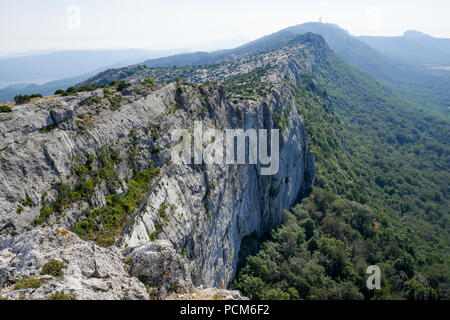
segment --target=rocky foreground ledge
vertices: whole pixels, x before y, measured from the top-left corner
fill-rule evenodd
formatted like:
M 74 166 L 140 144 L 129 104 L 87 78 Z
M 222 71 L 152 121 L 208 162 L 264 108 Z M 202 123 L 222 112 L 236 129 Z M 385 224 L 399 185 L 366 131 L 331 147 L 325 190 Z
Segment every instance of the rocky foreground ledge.
M 60 227 L 40 228 L 24 233 L 18 237 L 0 236 L 0 299 L 48 299 L 119 300 L 128 299 L 132 300 L 167 299 L 245 299 L 236 291 L 212 288 L 194 287 L 191 281 L 186 260 L 177 253 L 168 241 L 160 240 L 137 247 L 122 249 L 116 247 L 102 248 L 91 242 L 81 240 L 78 236 Z M 144 285 L 143 281 L 151 285 Z

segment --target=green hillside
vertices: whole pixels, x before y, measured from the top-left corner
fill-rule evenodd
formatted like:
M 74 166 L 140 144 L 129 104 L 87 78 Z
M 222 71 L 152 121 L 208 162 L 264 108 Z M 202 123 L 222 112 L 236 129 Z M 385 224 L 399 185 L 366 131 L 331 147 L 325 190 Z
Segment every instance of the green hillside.
M 419 40 L 408 37 L 387 38 L 355 37 L 351 35 L 345 30 L 334 24 L 322 23 L 307 23 L 290 27 L 279 32 L 290 32 L 296 34 L 311 32 L 322 35 L 330 47 L 334 51 L 345 61 L 353 66 L 374 76 L 392 86 L 406 97 L 428 107 L 441 111 L 448 112 L 447 108 L 450 106 L 450 72 L 446 71 L 429 69 L 424 65 L 439 62 L 449 61 L 448 49 L 449 39 L 436 39 L 429 37 Z M 395 54 L 387 49 L 384 42 L 388 42 L 391 48 L 396 48 Z M 417 55 L 421 58 L 412 59 Z M 437 50 L 438 46 L 442 50 Z
M 441 114 L 437 116 L 427 110 L 407 101 L 370 76 L 355 69 L 344 62 L 335 54 L 325 49 L 320 63 L 313 67 L 313 75 L 302 74 L 303 81 L 293 88 L 299 109 L 304 118 L 311 150 L 315 154 L 318 171 L 315 187 L 310 196 L 286 213 L 283 225 L 272 233 L 256 255 L 247 258 L 233 285 L 255 299 L 364 299 L 376 298 L 391 299 L 449 299 L 450 261 L 448 188 L 450 179 L 448 167 L 450 152 L 449 138 L 450 120 Z M 374 292 L 366 289 L 366 266 L 377 264 L 382 270 L 382 290 Z M 256 243 L 249 240 L 246 245 L 251 248 Z

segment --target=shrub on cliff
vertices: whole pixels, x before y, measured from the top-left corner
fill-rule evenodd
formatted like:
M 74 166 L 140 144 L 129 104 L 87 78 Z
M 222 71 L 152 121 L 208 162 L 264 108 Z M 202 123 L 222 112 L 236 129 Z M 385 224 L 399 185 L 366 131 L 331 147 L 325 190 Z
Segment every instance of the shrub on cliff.
M 3 106 L 0 106 L 0 113 L 4 113 L 11 112 L 12 110 L 9 106 L 5 105 L 1 105 Z
M 33 94 L 31 95 L 18 95 L 14 97 L 14 102 L 17 104 L 23 104 L 29 102 L 30 102 L 31 99 L 36 98 L 42 98 L 42 95 L 40 94 Z
M 50 275 L 54 277 L 59 277 L 63 274 L 62 270 L 67 268 L 67 265 L 63 262 L 55 260 L 50 261 L 44 265 L 41 271 L 41 275 Z

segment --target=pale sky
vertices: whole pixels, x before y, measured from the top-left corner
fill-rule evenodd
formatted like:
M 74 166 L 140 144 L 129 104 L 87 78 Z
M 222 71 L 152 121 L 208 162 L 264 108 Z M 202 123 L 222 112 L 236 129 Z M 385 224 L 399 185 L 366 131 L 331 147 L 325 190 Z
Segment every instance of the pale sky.
M 450 0 L 319 0 L 220 0 L 67 0 L 0 0 L 0 55 L 29 51 L 71 49 L 98 49 L 137 48 L 157 50 L 198 47 L 205 44 L 226 40 L 228 44 L 252 40 L 264 35 L 272 33 L 289 26 L 319 20 L 337 24 L 354 35 L 381 35 L 396 36 L 411 28 L 438 37 L 450 38 Z

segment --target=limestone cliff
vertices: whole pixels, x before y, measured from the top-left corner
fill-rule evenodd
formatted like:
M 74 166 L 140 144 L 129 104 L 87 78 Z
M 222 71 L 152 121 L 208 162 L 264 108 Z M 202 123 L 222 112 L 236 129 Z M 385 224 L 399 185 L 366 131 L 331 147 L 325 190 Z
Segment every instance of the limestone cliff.
M 234 275 L 242 238 L 267 231 L 281 223 L 284 209 L 290 208 L 313 184 L 315 173 L 314 158 L 309 154 L 305 128 L 290 90 L 321 56 L 322 38 L 306 42 L 298 42 L 274 51 L 231 61 L 211 67 L 191 67 L 189 74 L 176 82 L 164 83 L 165 77 L 183 75 L 183 69 L 161 70 L 140 68 L 127 79 L 132 85 L 112 84 L 65 96 L 47 98 L 15 107 L 12 113 L 0 114 L 0 287 L 36 273 L 53 254 L 35 259 L 27 266 L 18 267 L 23 259 L 19 243 L 23 241 L 42 251 L 40 239 L 59 252 L 54 259 L 83 262 L 81 251 L 93 257 L 97 249 L 112 269 L 99 276 L 93 266 L 83 267 L 70 264 L 67 276 L 81 272 L 82 276 L 72 277 L 71 292 L 75 278 L 80 287 L 87 286 L 118 292 L 105 294 L 105 298 L 148 298 L 144 286 L 136 285 L 135 276 L 154 285 L 159 273 L 153 274 L 158 257 L 147 268 L 126 266 L 122 259 L 127 258 L 131 266 L 142 259 L 136 248 L 159 252 L 145 247 L 163 239 L 166 247 L 173 247 L 168 259 L 182 263 L 165 265 L 169 269 L 184 270 L 175 277 L 184 279 L 183 285 L 162 285 L 164 297 L 171 292 L 184 293 L 196 286 L 226 287 Z M 178 128 L 190 129 L 200 119 L 206 128 L 227 129 L 280 129 L 280 168 L 274 176 L 261 176 L 258 165 L 180 165 L 171 162 L 171 149 L 177 143 L 171 141 L 171 130 Z M 42 297 L 54 290 L 63 292 L 65 277 L 55 286 L 50 280 L 37 294 L 26 291 L 30 298 Z M 63 245 L 55 228 L 74 231 L 82 238 Z M 76 293 L 81 298 L 94 298 L 93 292 L 79 289 Z M 87 241 L 91 240 L 109 248 L 103 249 Z M 158 83 L 143 79 L 153 75 Z M 151 179 L 139 172 L 153 172 Z M 77 259 L 69 258 L 70 252 L 76 251 Z

